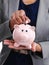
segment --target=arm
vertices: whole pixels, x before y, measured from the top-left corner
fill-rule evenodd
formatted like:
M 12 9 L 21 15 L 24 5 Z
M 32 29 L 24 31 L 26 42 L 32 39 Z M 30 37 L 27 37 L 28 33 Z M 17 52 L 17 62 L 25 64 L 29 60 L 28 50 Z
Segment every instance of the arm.
M 0 24 L 0 41 L 1 41 L 11 36 L 11 31 L 9 27 L 9 21 L 7 21 L 2 24 Z
M 40 44 L 42 48 L 42 50 L 43 58 L 47 58 L 49 55 L 49 41 L 44 41 L 46 42 L 40 42 Z
M 24 10 L 19 10 L 15 12 L 14 12 L 12 16 L 11 15 L 11 19 L 4 22 L 5 23 L 0 24 L 0 41 L 4 40 L 5 39 L 10 37 L 11 35 L 11 30 L 13 30 L 15 24 L 20 24 L 26 21 L 27 19 L 29 23 L 30 21 L 30 20 L 26 15 Z M 20 13 L 21 13 L 21 14 L 20 15 Z
M 49 54 L 49 49 L 48 51 L 49 45 L 49 41 L 44 41 L 42 42 L 37 43 L 35 41 L 32 45 L 32 49 L 31 49 L 34 53 L 35 51 L 35 54 L 39 56 L 41 55 L 43 59 L 44 58 L 47 58 Z M 38 53 L 37 54 L 37 52 L 38 52 Z M 40 55 L 39 55 L 39 54 L 40 54 Z

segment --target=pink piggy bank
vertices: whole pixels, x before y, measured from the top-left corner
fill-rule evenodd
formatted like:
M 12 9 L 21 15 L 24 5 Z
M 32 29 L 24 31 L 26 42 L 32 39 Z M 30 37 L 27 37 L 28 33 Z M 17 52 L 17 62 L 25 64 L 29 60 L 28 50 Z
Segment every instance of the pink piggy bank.
M 14 25 L 13 38 L 15 42 L 14 45 L 16 47 L 21 46 L 19 45 L 25 46 L 29 48 L 31 48 L 31 45 L 32 43 L 35 39 L 35 27 L 33 26 L 31 26 L 27 24 L 25 25 L 26 24 L 22 24 L 18 25 Z

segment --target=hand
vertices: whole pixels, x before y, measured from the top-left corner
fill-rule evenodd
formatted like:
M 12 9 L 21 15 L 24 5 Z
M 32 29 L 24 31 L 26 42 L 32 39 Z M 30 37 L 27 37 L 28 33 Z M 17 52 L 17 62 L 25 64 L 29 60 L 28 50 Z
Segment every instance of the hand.
M 29 49 L 23 46 L 20 46 L 16 48 L 14 45 L 15 42 L 12 40 L 4 40 L 4 45 L 7 45 L 9 48 L 17 50 L 29 50 Z
M 11 31 L 16 23 L 17 24 L 28 23 L 30 22 L 30 20 L 26 15 L 24 10 L 17 10 L 16 13 L 15 11 L 11 17 L 10 21 L 10 25 Z M 27 21 L 27 22 L 26 23 L 26 21 Z
M 15 42 L 12 40 L 4 40 L 4 44 L 7 45 L 8 45 L 9 48 L 17 50 L 32 50 L 34 52 L 38 51 L 39 52 L 43 51 L 42 50 L 41 45 L 36 43 L 37 42 L 33 42 L 31 46 L 33 47 L 29 48 L 23 46 L 15 47 L 14 44 Z
M 31 46 L 32 46 L 31 50 L 34 52 L 37 52 L 35 51 L 40 52 L 42 51 L 41 45 L 39 43 L 33 42 Z
M 19 51 L 19 53 L 24 54 L 28 54 L 27 48 L 23 46 L 20 46 L 16 48 L 14 45 L 15 42 L 12 40 L 4 40 L 4 45 L 6 45 L 10 48 L 14 50 L 15 52 Z

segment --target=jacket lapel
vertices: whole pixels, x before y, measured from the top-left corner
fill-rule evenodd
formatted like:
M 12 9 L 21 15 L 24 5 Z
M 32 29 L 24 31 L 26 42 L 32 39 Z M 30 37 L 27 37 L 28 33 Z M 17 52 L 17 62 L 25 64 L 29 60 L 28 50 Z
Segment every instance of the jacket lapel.
M 13 13 L 14 12 L 17 10 L 18 10 L 19 4 L 19 0 L 9 0 L 9 19 Z
M 36 31 L 36 42 L 38 40 L 39 41 L 47 39 L 46 38 L 46 34 L 45 36 L 46 33 L 48 21 L 47 20 L 47 10 L 45 5 L 45 1 L 44 0 L 40 0 L 39 8 L 37 20 Z

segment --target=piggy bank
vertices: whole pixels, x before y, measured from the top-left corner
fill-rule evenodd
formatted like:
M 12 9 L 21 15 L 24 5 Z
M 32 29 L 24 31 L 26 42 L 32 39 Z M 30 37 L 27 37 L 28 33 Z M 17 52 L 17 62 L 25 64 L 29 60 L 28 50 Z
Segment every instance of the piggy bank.
M 33 26 L 28 25 L 30 24 L 21 24 L 19 25 L 14 25 L 13 36 L 14 42 L 15 40 L 14 46 L 16 47 L 21 46 L 19 45 L 25 46 L 29 48 L 31 48 L 31 45 L 32 43 L 35 39 L 35 27 Z

